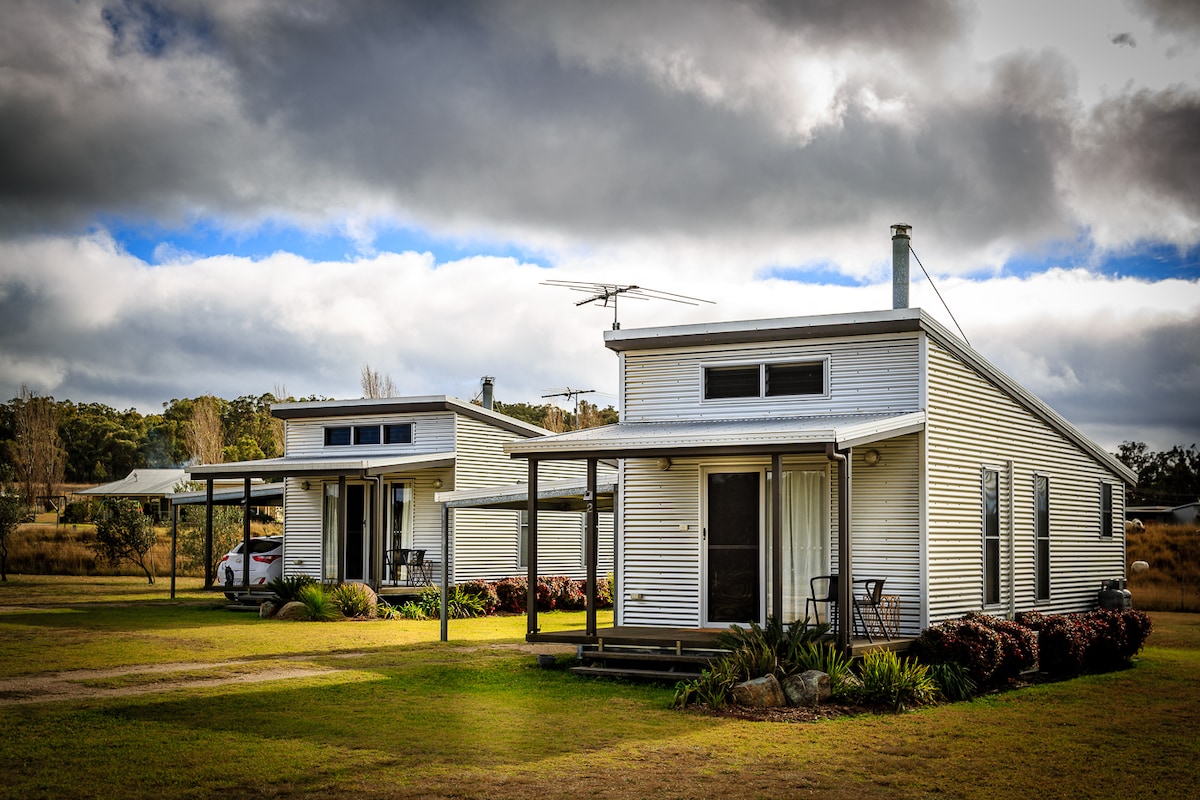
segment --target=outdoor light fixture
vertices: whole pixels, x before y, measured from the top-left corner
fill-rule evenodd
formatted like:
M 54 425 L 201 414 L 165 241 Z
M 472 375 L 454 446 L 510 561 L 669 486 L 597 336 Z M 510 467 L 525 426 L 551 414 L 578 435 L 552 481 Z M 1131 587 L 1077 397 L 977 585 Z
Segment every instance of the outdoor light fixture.
M 657 466 L 659 470 L 665 471 L 669 470 L 672 464 L 671 458 L 663 457 L 657 460 Z
M 874 449 L 869 449 L 864 454 L 864 462 L 867 466 L 872 467 L 879 463 L 880 455 L 878 451 Z
M 302 490 L 307 491 L 309 490 L 310 486 L 309 482 L 306 480 L 301 483 L 301 486 Z
M 443 481 L 439 478 L 435 478 L 432 483 L 434 490 L 440 490 L 443 486 Z

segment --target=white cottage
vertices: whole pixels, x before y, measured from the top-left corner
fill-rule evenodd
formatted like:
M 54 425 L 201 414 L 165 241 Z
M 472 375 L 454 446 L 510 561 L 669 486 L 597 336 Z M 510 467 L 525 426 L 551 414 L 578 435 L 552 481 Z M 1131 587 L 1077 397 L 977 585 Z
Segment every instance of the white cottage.
M 616 577 L 618 588 L 614 630 L 571 634 L 540 633 L 531 613 L 529 639 L 590 643 L 609 636 L 679 647 L 694 633 L 775 618 L 803 620 L 824 576 L 841 575 L 835 607 L 850 608 L 869 580 L 882 580 L 886 629 L 893 638 L 913 637 L 930 624 L 976 610 L 1008 617 L 1022 609 L 1069 613 L 1094 607 L 1102 580 L 1124 577 L 1124 491 L 1137 475 L 921 310 L 901 308 L 879 312 L 608 331 L 604 343 L 619 356 L 622 421 L 614 426 L 506 443 L 508 453 L 528 461 L 529 482 L 565 462 L 620 459 Z M 851 614 L 840 614 L 839 640 L 851 646 Z M 533 505 L 534 563 L 542 552 Z
M 285 456 L 278 458 L 191 467 L 190 474 L 197 480 L 265 478 L 284 481 L 284 575 L 307 575 L 325 581 L 362 581 L 384 590 L 406 576 L 406 570 L 393 570 L 399 550 L 424 550 L 428 578 L 440 581 L 443 563 L 449 584 L 475 579 L 495 579 L 525 574 L 528 563 L 524 511 L 462 509 L 445 515 L 434 494 L 440 491 L 475 489 L 518 480 L 525 471 L 504 452 L 504 445 L 549 434 L 544 429 L 449 396 L 424 396 L 358 400 L 285 403 L 272 406 L 272 414 L 285 422 Z M 584 577 L 584 514 L 543 512 L 543 574 Z M 585 465 L 563 463 L 549 476 L 557 479 L 583 478 Z M 611 568 L 612 539 L 609 525 L 606 567 Z

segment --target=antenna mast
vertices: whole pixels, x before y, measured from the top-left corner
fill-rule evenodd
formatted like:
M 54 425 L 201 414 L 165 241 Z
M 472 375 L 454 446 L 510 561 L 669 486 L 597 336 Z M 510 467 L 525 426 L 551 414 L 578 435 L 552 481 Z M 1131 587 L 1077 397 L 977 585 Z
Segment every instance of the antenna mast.
M 546 280 L 541 285 L 565 288 L 590 295 L 586 299 L 576 302 L 576 306 L 594 303 L 599 303 L 606 308 L 611 300 L 613 312 L 612 330 L 620 330 L 618 317 L 618 299 L 620 295 L 626 295 L 627 299 L 646 300 L 654 299 L 670 301 L 688 305 L 715 304 L 711 301 L 637 286 L 596 282 L 561 280 Z
M 572 389 L 568 387 L 563 390 L 564 391 L 552 393 L 542 395 L 543 398 L 560 397 L 574 398 L 575 416 L 575 430 L 580 430 L 579 403 L 579 395 L 589 393 L 593 393 L 598 390 L 586 390 Z

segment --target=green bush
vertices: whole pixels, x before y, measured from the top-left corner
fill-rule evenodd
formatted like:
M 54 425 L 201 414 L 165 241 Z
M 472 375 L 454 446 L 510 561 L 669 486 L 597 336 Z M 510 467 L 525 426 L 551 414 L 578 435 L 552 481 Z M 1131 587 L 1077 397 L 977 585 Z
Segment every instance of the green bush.
M 930 674 L 937 685 L 942 696 L 947 700 L 954 702 L 969 700 L 973 697 L 977 688 L 968 671 L 962 666 L 953 662 L 942 662 L 929 665 Z
M 321 585 L 314 583 L 301 587 L 297 592 L 296 600 L 304 604 L 308 611 L 310 619 L 314 621 L 331 621 L 343 617 L 337 604 Z
M 901 711 L 907 707 L 932 703 L 938 699 L 938 687 L 927 666 L 913 659 L 901 659 L 892 651 L 877 650 L 866 653 L 861 662 L 859 672 L 860 685 L 855 691 L 861 701 L 886 705 L 894 710 Z
M 307 575 L 292 576 L 276 578 L 267 584 L 267 588 L 273 593 L 275 601 L 280 606 L 298 599 L 298 593 L 303 587 L 317 585 L 317 580 Z
M 79 524 L 93 521 L 95 517 L 95 503 L 91 500 L 77 501 L 68 503 L 64 509 L 62 515 L 62 522 L 65 524 Z
M 332 600 L 339 606 L 341 613 L 345 616 L 353 618 L 373 618 L 377 616 L 378 597 L 367 585 L 359 583 L 343 583 L 333 588 L 331 592 Z
M 796 670 L 800 672 L 811 670 L 816 670 L 828 674 L 830 678 L 830 690 L 832 699 L 843 700 L 849 698 L 856 683 L 852 670 L 852 661 L 830 643 L 813 641 L 797 646 L 795 654 Z
M 500 599 L 495 584 L 484 580 L 472 580 L 458 585 L 459 589 L 465 594 L 478 597 L 482 605 L 484 615 L 493 615 L 500 606 Z

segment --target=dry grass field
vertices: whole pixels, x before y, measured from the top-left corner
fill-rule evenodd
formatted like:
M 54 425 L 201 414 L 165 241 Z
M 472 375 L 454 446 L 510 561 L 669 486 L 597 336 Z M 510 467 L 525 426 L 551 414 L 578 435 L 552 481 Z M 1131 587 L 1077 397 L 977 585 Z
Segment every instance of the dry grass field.
M 1127 566 L 1141 560 L 1149 563 L 1149 569 L 1139 573 L 1127 567 L 1128 585 L 1136 608 L 1151 611 L 1171 611 L 1200 612 L 1200 527 L 1151 523 L 1142 531 L 1131 531 L 1127 536 Z

